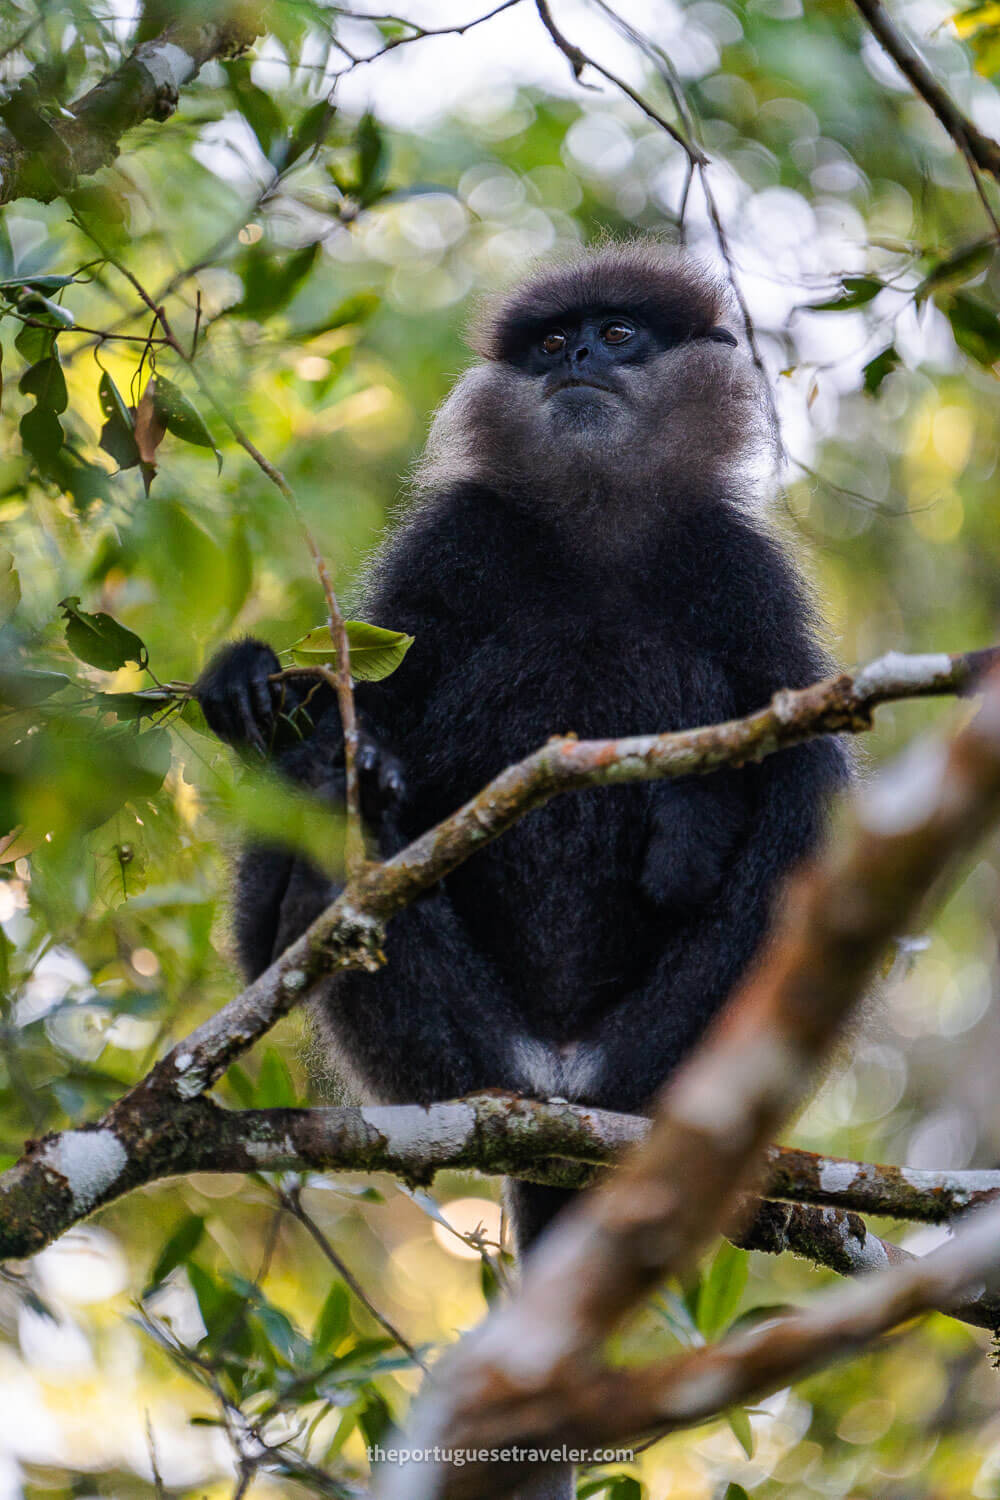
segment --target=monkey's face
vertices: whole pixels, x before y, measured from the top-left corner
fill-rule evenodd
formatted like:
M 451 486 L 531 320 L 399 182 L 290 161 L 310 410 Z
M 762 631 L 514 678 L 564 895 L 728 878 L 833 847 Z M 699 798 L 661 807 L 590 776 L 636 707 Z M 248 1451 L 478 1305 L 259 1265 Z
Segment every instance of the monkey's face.
M 665 361 L 663 357 L 690 342 L 689 338 L 678 341 L 639 316 L 606 307 L 557 319 L 526 341 L 508 362 L 533 384 L 539 422 L 556 436 L 594 456 L 597 451 L 639 441 L 650 420 L 664 417 L 670 402 L 670 366 L 678 377 L 686 362 L 676 359 Z M 704 340 L 732 349 L 737 346 L 736 336 L 723 326 L 713 326 L 702 335 Z
M 598 253 L 567 269 L 539 275 L 503 303 L 476 339 L 486 362 L 467 371 L 441 409 L 432 430 L 422 475 L 428 485 L 463 477 L 512 488 L 545 503 L 573 505 L 583 497 L 633 498 L 647 510 L 650 496 L 668 498 L 723 482 L 761 437 L 761 391 L 753 365 L 735 333 L 725 325 L 726 306 L 718 287 L 692 262 L 658 259 L 649 249 L 633 248 Z

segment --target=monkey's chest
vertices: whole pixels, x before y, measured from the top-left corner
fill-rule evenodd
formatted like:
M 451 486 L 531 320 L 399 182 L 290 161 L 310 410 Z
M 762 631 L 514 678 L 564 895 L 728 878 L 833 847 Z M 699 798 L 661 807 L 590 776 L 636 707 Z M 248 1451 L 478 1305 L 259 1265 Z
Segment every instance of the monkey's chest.
M 640 981 L 663 938 L 663 918 L 643 900 L 638 885 L 649 837 L 652 785 L 638 784 L 565 793 L 530 814 L 447 878 L 448 894 L 479 947 L 491 957 L 527 1014 L 554 1039 L 572 1035 L 587 1011 L 605 1007 Z M 463 671 L 439 683 L 404 758 L 423 783 L 417 797 L 426 827 L 475 794 L 498 772 L 522 759 L 553 734 L 575 733 L 581 738 L 612 738 L 706 722 L 730 712 L 730 696 L 721 672 L 702 660 L 684 657 L 651 637 L 635 640 L 584 639 L 581 632 L 549 632 L 546 641 L 493 639 L 471 653 Z

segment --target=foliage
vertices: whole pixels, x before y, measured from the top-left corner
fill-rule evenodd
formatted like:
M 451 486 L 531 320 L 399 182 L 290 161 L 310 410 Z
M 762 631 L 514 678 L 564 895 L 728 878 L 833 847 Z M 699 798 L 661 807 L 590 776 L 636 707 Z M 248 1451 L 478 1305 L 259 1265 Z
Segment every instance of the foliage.
M 666 133 L 610 87 L 581 91 L 526 3 L 461 37 L 421 38 L 412 25 L 351 21 L 324 5 L 275 0 L 252 53 L 210 64 L 182 90 L 177 114 L 128 133 L 118 160 L 46 205 L 25 197 L 0 210 L 0 518 L 1 1093 L 4 1158 L 14 1160 L 25 1137 L 91 1118 L 235 988 L 225 917 L 226 855 L 238 834 L 291 837 L 336 873 L 339 821 L 220 750 L 185 692 L 215 646 L 236 633 L 261 634 L 296 661 L 330 659 L 322 590 L 288 505 L 234 436 L 234 424 L 284 473 L 344 595 L 381 532 L 435 406 L 465 357 L 461 337 L 470 301 L 541 254 L 617 231 L 677 232 L 682 203 L 691 247 L 724 264 L 700 180 Z M 839 3 L 649 5 L 649 26 L 680 77 L 594 14 L 566 8 L 565 27 L 667 112 L 679 87 L 712 163 L 708 175 L 776 389 L 788 453 L 785 525 L 808 552 L 842 660 L 894 649 L 962 650 L 990 642 L 1000 606 L 995 421 L 1000 305 L 997 237 L 960 153 Z M 114 1206 L 0 1286 L 6 1372 L 25 1420 L 2 1438 L 24 1495 L 152 1494 L 152 1453 L 170 1493 L 230 1494 L 232 1458 L 251 1430 L 276 1446 L 251 1493 L 340 1493 L 416 1387 L 419 1370 L 380 1319 L 429 1346 L 475 1320 L 504 1279 L 490 1186 L 453 1177 L 439 1184 L 440 1221 L 392 1183 L 219 1178 L 168 1183 Z M 583 1475 L 580 1495 L 745 1496 L 963 1497 L 996 1493 L 995 1377 L 971 1331 L 938 1319 L 843 1369 L 648 1453 L 635 1468 Z M 795 1131 L 815 1149 L 931 1167 L 993 1162 L 1000 1147 L 994 1088 L 997 872 L 995 856 L 972 870 L 926 939 L 897 960 L 882 1005 Z M 134 26 L 83 0 L 15 1 L 0 20 L 4 126 L 42 152 L 58 113 L 120 62 Z M 714 1338 L 742 1316 L 799 1298 L 818 1273 L 723 1248 L 691 1287 L 667 1289 L 617 1348 L 622 1359 Z M 997 7 L 983 3 L 948 17 L 906 8 L 931 68 L 963 105 L 996 118 Z M 225 1080 L 232 1104 L 270 1108 L 322 1097 L 326 1083 L 295 1018 Z M 358 679 L 396 666 L 410 643 L 389 621 L 352 622 L 352 667 Z M 869 750 L 878 759 L 946 709 L 938 705 L 884 711 Z M 298 1185 L 311 1223 L 375 1301 L 376 1317 L 283 1202 Z M 390 53 L 364 70 L 350 60 L 390 44 Z

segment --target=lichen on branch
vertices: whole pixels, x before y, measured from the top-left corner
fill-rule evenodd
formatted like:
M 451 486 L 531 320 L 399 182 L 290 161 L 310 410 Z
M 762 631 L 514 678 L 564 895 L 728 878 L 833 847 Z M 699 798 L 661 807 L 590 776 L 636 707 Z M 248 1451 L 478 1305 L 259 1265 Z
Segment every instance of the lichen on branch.
M 250 45 L 262 27 L 247 4 L 203 6 L 199 20 L 177 20 L 153 40 L 142 42 L 122 63 L 64 111 L 44 111 L 33 106 L 27 93 L 16 115 L 7 111 L 7 124 L 0 132 L 0 205 L 25 196 L 48 202 L 116 159 L 122 136 L 145 120 L 166 120 L 177 107 L 180 89 L 210 60 L 236 54 Z

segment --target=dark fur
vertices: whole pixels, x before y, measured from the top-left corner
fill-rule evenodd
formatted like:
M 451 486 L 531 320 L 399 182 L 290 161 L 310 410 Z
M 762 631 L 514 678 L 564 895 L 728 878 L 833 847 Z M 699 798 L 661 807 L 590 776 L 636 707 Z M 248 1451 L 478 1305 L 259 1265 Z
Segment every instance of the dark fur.
M 437 421 L 424 470 L 424 493 L 373 566 L 363 604 L 366 618 L 416 636 L 405 662 L 388 680 L 357 687 L 358 708 L 372 741 L 402 764 L 405 788 L 382 818 L 379 838 L 386 854 L 429 827 L 554 733 L 607 737 L 712 723 L 756 710 L 779 688 L 803 686 L 829 670 L 800 579 L 779 542 L 745 507 L 747 453 L 767 438 L 756 377 L 744 352 L 697 340 L 726 314 L 720 291 L 702 271 L 644 250 L 615 250 L 534 278 L 482 324 L 477 345 L 487 360 L 462 379 Z M 315 1012 L 329 1047 L 369 1100 L 433 1101 L 492 1087 L 573 1098 L 616 1110 L 642 1111 L 737 983 L 762 943 L 779 880 L 817 842 L 830 794 L 846 777 L 843 751 L 827 739 L 706 777 L 589 790 L 557 798 L 470 859 L 388 927 L 386 966 L 375 975 L 349 972 L 329 981 Z M 533 384 L 510 363 L 525 332 L 591 299 L 620 311 L 643 312 L 673 329 L 674 345 L 635 374 L 632 414 L 554 443 L 542 423 Z M 331 899 L 332 887 L 298 860 L 271 852 L 245 858 L 236 899 L 241 952 L 249 974 L 257 973 Z M 308 743 L 281 756 L 287 774 L 339 795 L 340 730 L 331 706 Z M 522 1246 L 531 1241 L 566 1195 L 517 1183 L 513 1195 Z
M 634 313 L 675 342 L 703 335 L 726 314 L 726 300 L 718 283 L 707 271 L 691 262 L 665 256 L 656 246 L 637 243 L 605 250 L 570 260 L 560 267 L 544 267 L 535 271 L 512 293 L 488 302 L 473 326 L 469 342 L 484 360 L 511 359 L 524 336 L 544 331 L 545 325 L 593 307 Z

